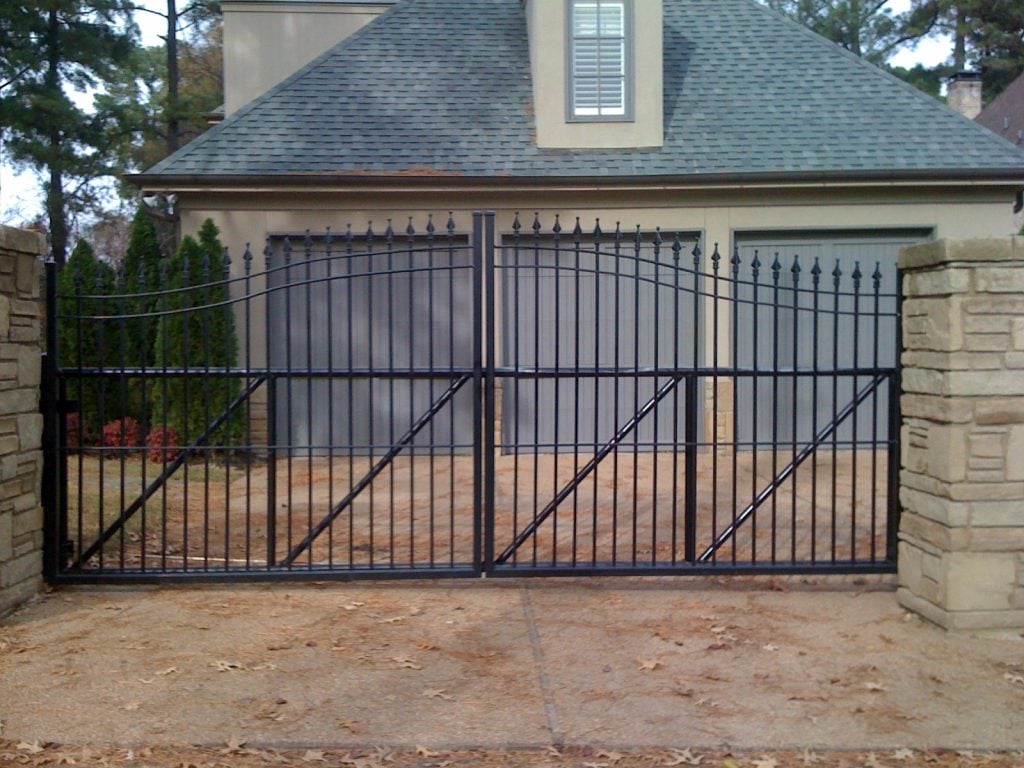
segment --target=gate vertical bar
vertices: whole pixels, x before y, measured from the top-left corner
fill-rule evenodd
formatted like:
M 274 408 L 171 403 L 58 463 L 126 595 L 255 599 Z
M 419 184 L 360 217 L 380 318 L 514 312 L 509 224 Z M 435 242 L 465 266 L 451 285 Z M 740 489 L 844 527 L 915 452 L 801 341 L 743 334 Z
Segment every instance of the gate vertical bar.
M 483 381 L 484 377 L 483 364 L 483 283 L 484 260 L 483 249 L 483 213 L 476 210 L 473 214 L 472 244 L 473 256 L 473 367 L 474 424 L 473 455 L 474 459 L 473 480 L 473 571 L 478 574 L 482 572 L 483 558 L 482 551 L 483 479 Z
M 900 443 L 902 420 L 902 414 L 900 400 L 902 389 L 901 369 L 903 345 L 902 326 L 903 285 L 902 272 L 898 270 L 897 274 L 895 294 L 895 347 L 894 372 L 890 378 L 887 451 L 888 456 L 887 523 L 887 560 L 894 565 L 898 560 L 898 540 L 901 512 L 899 497 L 900 481 Z
M 696 563 L 697 517 L 697 486 L 698 396 L 698 377 L 694 374 L 686 376 L 685 391 L 685 491 L 684 514 L 685 536 L 685 560 L 690 563 Z
M 265 364 L 268 372 L 267 383 L 267 403 L 266 408 L 268 453 L 267 458 L 267 509 L 266 530 L 267 562 L 268 568 L 273 568 L 277 565 L 276 558 L 276 498 L 277 438 L 276 417 L 277 395 L 277 380 L 272 368 L 272 346 L 271 341 L 274 337 L 271 320 L 272 314 L 270 310 L 273 294 L 271 290 L 273 254 L 269 239 L 264 252 L 266 261 L 264 311 L 266 320 L 265 339 Z
M 57 282 L 56 263 L 49 259 L 45 264 L 46 290 L 45 294 L 46 332 L 46 353 L 43 358 L 42 412 L 44 418 L 43 449 L 42 503 L 44 511 L 44 575 L 48 581 L 57 577 L 62 567 L 62 554 L 66 523 L 66 505 L 61 505 L 60 500 L 64 495 L 57 486 L 66 482 L 66 474 L 58 471 L 61 449 L 58 403 L 59 392 L 57 351 Z
M 486 212 L 485 219 L 483 276 L 484 280 L 486 359 L 486 387 L 483 418 L 484 442 L 484 485 L 483 492 L 484 536 L 483 569 L 485 573 L 493 572 L 495 525 L 495 450 L 496 379 L 495 372 L 496 357 L 495 352 L 496 335 L 495 330 L 496 299 L 495 294 L 495 212 Z

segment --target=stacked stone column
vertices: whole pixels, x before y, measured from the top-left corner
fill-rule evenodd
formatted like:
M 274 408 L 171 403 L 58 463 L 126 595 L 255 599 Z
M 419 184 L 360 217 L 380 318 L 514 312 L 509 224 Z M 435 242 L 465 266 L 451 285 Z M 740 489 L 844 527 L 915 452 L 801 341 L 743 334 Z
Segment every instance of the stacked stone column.
M 941 626 L 953 629 L 992 629 L 1024 627 L 1024 237 L 993 240 L 941 241 L 904 249 L 900 262 L 904 271 L 902 436 L 901 519 L 899 562 L 901 603 Z
M 40 502 L 42 466 L 41 442 L 43 419 L 39 412 L 41 361 L 40 316 L 40 257 L 46 243 L 41 235 L 0 226 L 0 615 L 35 594 L 41 587 L 43 532 L 43 518 Z

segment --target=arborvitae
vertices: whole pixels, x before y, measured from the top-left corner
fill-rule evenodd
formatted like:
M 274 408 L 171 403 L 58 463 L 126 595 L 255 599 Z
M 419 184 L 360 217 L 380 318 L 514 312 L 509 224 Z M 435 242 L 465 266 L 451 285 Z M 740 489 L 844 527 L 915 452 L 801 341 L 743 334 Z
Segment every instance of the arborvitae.
M 113 292 L 115 281 L 114 271 L 109 265 L 98 259 L 89 243 L 81 239 L 60 273 L 58 284 L 58 365 L 70 370 L 67 398 L 77 403 L 82 434 L 97 440 L 105 423 L 123 417 L 119 383 L 115 378 L 76 377 L 74 369 L 103 367 L 115 370 L 120 363 L 122 325 L 115 319 L 96 319 L 118 314 L 115 302 L 101 298 Z
M 163 426 L 164 420 L 177 431 L 183 444 L 191 444 L 205 432 L 210 424 L 224 413 L 239 391 L 239 380 L 219 374 L 236 365 L 237 347 L 232 306 L 223 304 L 228 300 L 228 264 L 218 238 L 218 230 L 208 219 L 200 229 L 199 240 L 187 235 L 169 264 L 167 286 L 172 292 L 166 295 L 159 310 L 171 313 L 160 322 L 156 337 L 154 355 L 157 368 L 187 368 L 196 375 L 169 377 L 153 386 L 152 399 L 151 428 Z M 238 440 L 243 424 L 239 413 L 230 422 L 231 430 L 220 429 L 205 442 L 210 445 L 221 445 Z
M 125 303 L 126 314 L 138 316 L 126 321 L 127 345 L 126 365 L 130 367 L 150 368 L 155 361 L 154 353 L 159 319 L 150 315 L 160 309 L 160 297 L 154 294 L 160 289 L 161 252 L 153 219 L 141 206 L 136 213 L 132 223 L 130 239 L 123 263 L 126 292 L 132 295 Z M 128 381 L 129 397 L 129 410 L 143 425 L 144 432 L 148 432 L 151 426 L 148 409 L 150 391 L 153 385 L 152 379 L 135 378 Z

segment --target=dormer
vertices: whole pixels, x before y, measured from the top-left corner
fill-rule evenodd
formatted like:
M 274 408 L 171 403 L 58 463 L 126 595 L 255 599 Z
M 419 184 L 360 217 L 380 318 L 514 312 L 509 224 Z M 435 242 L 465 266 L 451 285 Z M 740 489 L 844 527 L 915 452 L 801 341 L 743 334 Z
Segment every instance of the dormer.
M 395 0 L 224 0 L 222 4 L 224 23 L 224 82 L 225 112 L 227 116 L 276 85 L 392 7 Z
M 663 90 L 662 0 L 524 0 L 528 28 L 538 148 L 560 149 L 633 148 L 662 147 L 664 139 Z

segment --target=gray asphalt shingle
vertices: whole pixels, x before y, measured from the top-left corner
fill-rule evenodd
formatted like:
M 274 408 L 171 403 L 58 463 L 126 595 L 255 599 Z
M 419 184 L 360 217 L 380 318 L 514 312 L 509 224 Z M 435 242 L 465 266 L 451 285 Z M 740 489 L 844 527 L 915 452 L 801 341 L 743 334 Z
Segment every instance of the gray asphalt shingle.
M 1024 152 L 903 83 L 750 0 L 664 0 L 665 100 L 665 146 L 654 150 L 545 150 L 535 147 L 528 41 L 521 0 L 401 0 L 393 9 L 143 175 L 149 180 L 162 176 L 385 175 L 429 175 L 541 177 L 644 176 L 929 171 L 1024 170 Z

